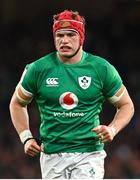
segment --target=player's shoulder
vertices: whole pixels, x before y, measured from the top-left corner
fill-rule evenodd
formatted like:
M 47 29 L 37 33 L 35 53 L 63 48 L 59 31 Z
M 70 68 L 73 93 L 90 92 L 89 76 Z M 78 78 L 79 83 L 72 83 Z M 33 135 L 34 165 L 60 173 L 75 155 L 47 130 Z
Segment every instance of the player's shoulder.
M 53 60 L 54 62 L 54 60 L 56 57 L 56 52 L 52 52 L 40 58 L 33 62 L 33 63 L 37 65 L 42 64 L 44 64 L 45 62 L 45 64 L 49 62 L 50 64 Z
M 38 69 L 38 70 L 43 68 L 48 67 L 53 63 L 54 63 L 54 59 L 56 59 L 56 52 L 52 52 L 48 54 L 44 56 L 43 56 L 36 60 L 27 65 L 28 68 L 28 66 L 31 67 Z
M 98 55 L 93 54 L 89 53 L 87 53 L 87 59 L 89 59 L 89 63 L 90 62 L 98 66 L 99 64 L 100 68 L 102 66 L 106 66 L 110 65 L 110 64 L 109 60 L 106 59 Z

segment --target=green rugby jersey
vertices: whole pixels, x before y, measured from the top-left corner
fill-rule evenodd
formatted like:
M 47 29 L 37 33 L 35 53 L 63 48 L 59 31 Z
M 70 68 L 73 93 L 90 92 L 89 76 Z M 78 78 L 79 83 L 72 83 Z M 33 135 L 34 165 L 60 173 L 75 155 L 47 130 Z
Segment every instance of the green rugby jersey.
M 39 108 L 41 121 L 40 124 L 40 135 L 41 139 L 44 144 L 44 152 L 50 154 L 48 153 L 71 152 L 88 152 L 102 150 L 104 145 L 97 137 L 95 133 L 90 130 L 100 124 L 99 115 L 102 109 L 102 105 L 105 100 L 106 99 L 114 95 L 122 85 L 122 81 L 118 73 L 114 67 L 107 61 L 101 57 L 90 54 L 83 51 L 83 55 L 81 61 L 75 64 L 65 64 L 60 61 L 57 56 L 56 52 L 51 53 L 30 64 L 26 66 L 27 71 L 21 83 L 23 88 L 34 96 Z

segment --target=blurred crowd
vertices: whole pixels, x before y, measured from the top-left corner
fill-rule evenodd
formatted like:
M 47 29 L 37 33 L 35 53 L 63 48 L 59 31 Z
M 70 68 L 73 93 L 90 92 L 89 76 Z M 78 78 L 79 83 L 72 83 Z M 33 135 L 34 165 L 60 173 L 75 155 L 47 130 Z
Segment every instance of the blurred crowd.
M 140 129 L 140 119 L 139 121 L 140 113 L 139 107 L 140 97 L 140 85 L 139 81 L 140 75 L 139 65 L 140 47 L 139 42 L 140 38 L 139 34 L 140 30 L 140 1 L 119 1 L 112 8 L 110 15 L 95 17 L 90 16 L 88 17 L 85 16 L 86 22 L 86 36 L 84 49 L 87 51 L 105 58 L 115 66 L 119 72 L 127 88 L 135 106 L 135 114 L 131 122 L 125 129 L 116 136 L 113 142 L 106 145 L 105 147 L 108 155 L 105 161 L 105 178 L 114 178 L 121 179 L 125 178 L 130 179 L 140 178 Z M 1 21 L 0 26 L 0 41 L 1 39 L 0 48 L 1 49 L 0 58 L 0 118 L 0 178 L 19 178 L 17 179 L 24 178 L 35 178 L 33 179 L 41 178 L 39 163 L 39 157 L 33 158 L 29 157 L 24 154 L 23 146 L 20 142 L 19 138 L 11 122 L 9 111 L 9 102 L 13 92 L 19 80 L 23 70 L 26 64 L 29 63 L 54 50 L 53 37 L 51 28 L 52 24 L 52 18 L 53 14 L 49 14 L 43 11 L 42 16 L 37 16 L 34 10 L 34 19 L 27 20 L 8 21 L 4 18 L 0 18 Z M 39 117 L 35 101 L 29 107 L 30 119 L 30 123 L 32 131 L 35 136 L 38 136 Z M 104 109 L 101 115 L 101 122 L 107 124 L 113 116 L 115 109 L 107 103 L 104 104 Z M 84 15 L 84 11 L 79 12 Z M 55 10 L 54 13 L 60 12 Z

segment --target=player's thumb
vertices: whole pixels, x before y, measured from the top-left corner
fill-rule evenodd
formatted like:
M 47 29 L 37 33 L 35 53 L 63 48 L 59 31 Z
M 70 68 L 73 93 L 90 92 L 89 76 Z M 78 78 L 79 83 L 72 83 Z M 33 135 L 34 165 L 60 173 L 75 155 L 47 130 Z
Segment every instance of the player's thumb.
M 44 152 L 44 144 L 42 143 L 40 147 L 42 152 Z

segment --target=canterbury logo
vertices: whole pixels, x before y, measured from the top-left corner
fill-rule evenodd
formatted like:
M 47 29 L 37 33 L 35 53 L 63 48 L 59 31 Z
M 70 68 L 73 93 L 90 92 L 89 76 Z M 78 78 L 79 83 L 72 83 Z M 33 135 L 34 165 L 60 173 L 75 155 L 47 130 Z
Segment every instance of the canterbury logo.
M 58 78 L 47 78 L 46 83 L 47 86 L 58 86 L 59 82 L 58 84 Z

